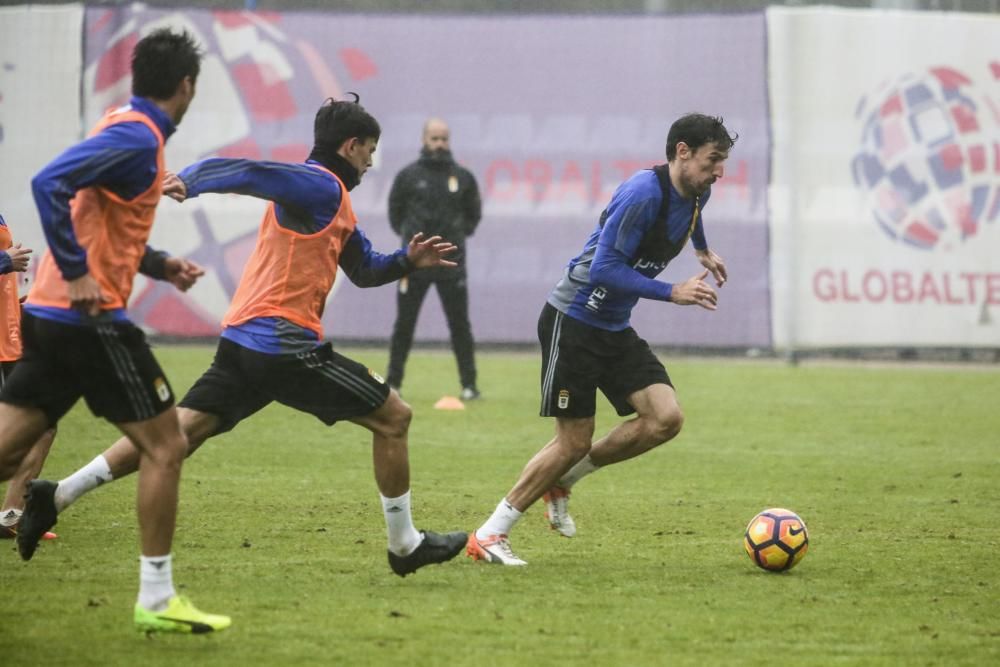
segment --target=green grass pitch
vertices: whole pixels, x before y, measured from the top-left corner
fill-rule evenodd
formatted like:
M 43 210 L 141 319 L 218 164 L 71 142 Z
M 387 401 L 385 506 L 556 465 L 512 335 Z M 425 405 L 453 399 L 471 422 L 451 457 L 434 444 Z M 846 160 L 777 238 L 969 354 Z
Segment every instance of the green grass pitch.
M 227 435 L 211 441 L 185 465 L 175 555 L 175 581 L 204 609 L 233 615 L 233 628 L 214 637 L 142 636 L 132 630 L 131 615 L 138 579 L 133 477 L 96 491 L 61 516 L 56 543 L 44 543 L 31 563 L 22 563 L 8 541 L 0 564 L 0 665 L 496 665 L 1000 665 L 1000 368 L 877 367 L 665 358 L 687 416 L 684 430 L 675 441 L 636 460 L 603 470 L 579 483 L 571 503 L 579 535 L 567 540 L 547 529 L 540 506 L 533 507 L 511 536 L 516 552 L 530 563 L 525 569 L 476 564 L 463 556 L 401 580 L 390 572 L 367 432 L 348 423 L 329 429 L 310 417 L 273 405 Z M 416 525 L 437 530 L 475 529 L 494 508 L 532 454 L 551 437 L 552 423 L 538 417 L 538 355 L 484 352 L 479 359 L 483 399 L 462 412 L 435 411 L 433 401 L 458 389 L 450 354 L 418 351 L 409 365 L 404 394 L 415 413 L 410 443 Z M 760 510 L 776 505 L 797 511 L 810 528 L 810 551 L 799 566 L 786 574 L 769 574 L 752 565 L 741 545 L 744 525 Z M 64 422 L 43 476 L 58 479 L 101 452 L 115 434 L 78 405 Z M 156 352 L 180 394 L 211 361 L 210 347 L 161 347 Z M 383 371 L 384 351 L 346 349 L 345 353 Z M 599 435 L 617 421 L 604 403 L 597 417 Z

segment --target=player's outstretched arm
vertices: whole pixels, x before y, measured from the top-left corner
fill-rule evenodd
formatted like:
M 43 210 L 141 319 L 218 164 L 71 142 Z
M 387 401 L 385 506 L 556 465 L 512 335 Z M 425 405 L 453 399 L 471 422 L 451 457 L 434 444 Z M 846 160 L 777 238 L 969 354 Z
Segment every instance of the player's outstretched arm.
M 183 203 L 187 197 L 187 185 L 174 173 L 169 171 L 164 173 L 162 195 Z
M 166 280 L 172 284 L 181 292 L 185 292 L 196 283 L 199 278 L 205 275 L 205 269 L 200 265 L 193 261 L 187 259 L 176 257 L 168 257 L 165 261 L 165 270 Z
M 23 272 L 27 270 L 30 260 L 31 249 L 24 248 L 18 243 L 5 251 L 0 251 L 0 274 L 14 272 Z M 6 260 L 4 262 L 4 255 Z
M 433 236 L 425 239 L 422 232 L 418 232 L 410 239 L 407 249 L 407 258 L 415 269 L 429 268 L 438 266 L 447 267 L 457 267 L 457 262 L 446 259 L 446 255 L 453 253 L 458 247 L 439 236 Z
M 696 250 L 696 255 L 702 266 L 711 272 L 716 282 L 718 287 L 722 287 L 728 279 L 727 269 L 721 257 L 711 250 L 708 249 L 704 250 Z
M 139 272 L 155 280 L 168 282 L 175 286 L 179 291 L 185 292 L 196 283 L 199 278 L 205 275 L 205 269 L 195 262 L 184 258 L 170 256 L 166 251 L 155 249 L 147 245 L 139 266 Z
M 710 273 L 707 269 L 701 273 L 681 283 L 673 284 L 670 301 L 680 305 L 697 305 L 708 310 L 717 310 L 717 294 L 713 288 L 704 281 Z

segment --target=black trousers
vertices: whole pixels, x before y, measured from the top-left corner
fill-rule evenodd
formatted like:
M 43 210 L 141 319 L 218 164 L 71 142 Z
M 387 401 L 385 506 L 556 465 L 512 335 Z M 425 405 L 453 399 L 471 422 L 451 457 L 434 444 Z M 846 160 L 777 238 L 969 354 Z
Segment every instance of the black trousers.
M 448 324 L 452 346 L 457 362 L 461 387 L 476 387 L 476 371 L 474 355 L 475 346 L 468 314 L 468 292 L 465 275 L 455 279 L 438 279 L 422 276 L 419 271 L 402 278 L 397 287 L 397 315 L 392 334 L 387 382 L 394 387 L 401 387 L 406 363 L 412 344 L 420 309 L 427 293 L 432 284 L 436 286 Z

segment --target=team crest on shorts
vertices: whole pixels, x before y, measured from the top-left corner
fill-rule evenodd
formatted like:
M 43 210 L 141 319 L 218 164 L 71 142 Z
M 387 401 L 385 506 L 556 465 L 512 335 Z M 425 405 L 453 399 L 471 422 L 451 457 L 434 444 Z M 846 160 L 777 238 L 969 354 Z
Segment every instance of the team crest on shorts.
M 169 387 L 163 377 L 159 377 L 154 382 L 154 387 L 158 398 L 163 402 L 168 402 L 171 396 Z
M 372 369 L 368 368 L 368 372 L 371 377 L 381 384 L 385 384 L 385 381 L 383 377 Z
M 567 409 L 569 405 L 570 397 L 568 390 L 562 389 L 564 390 L 560 390 L 558 397 L 558 409 Z

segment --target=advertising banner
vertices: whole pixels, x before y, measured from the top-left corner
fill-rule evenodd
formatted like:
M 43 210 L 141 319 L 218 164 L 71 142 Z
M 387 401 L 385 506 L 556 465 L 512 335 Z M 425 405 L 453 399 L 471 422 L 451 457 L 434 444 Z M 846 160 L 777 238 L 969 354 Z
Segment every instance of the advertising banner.
M 80 137 L 80 74 L 82 66 L 81 28 L 83 19 L 83 5 L 0 7 L 0 213 L 7 222 L 14 240 L 33 250 L 37 259 L 46 247 L 31 190 L 31 179 L 43 166 Z M 22 274 L 21 293 L 26 293 L 28 277 Z
M 638 169 L 663 162 L 667 130 L 674 119 L 691 110 L 722 116 L 740 138 L 704 214 L 708 242 L 728 263 L 732 282 L 724 288 L 718 313 L 647 301 L 637 308 L 633 324 L 653 344 L 770 347 L 770 328 L 766 184 L 769 172 L 764 14 L 656 17 L 366 15 L 323 13 L 265 13 L 157 10 L 135 5 L 125 8 L 89 8 L 85 14 L 85 121 L 93 123 L 105 108 L 128 99 L 128 56 L 138 38 L 162 24 L 188 28 L 205 47 L 206 57 L 192 108 L 167 147 L 168 166 L 175 170 L 211 155 L 301 162 L 309 153 L 314 112 L 325 98 L 355 91 L 383 128 L 375 165 L 351 195 L 361 228 L 386 253 L 401 245 L 388 226 L 386 201 L 395 173 L 418 157 L 422 125 L 430 115 L 450 122 L 453 155 L 476 175 L 484 202 L 484 217 L 468 248 L 471 321 L 480 342 L 536 342 L 536 317 L 567 262 L 578 253 L 615 187 Z M 264 203 L 246 197 L 207 195 L 183 204 L 161 203 L 152 243 L 202 262 L 210 274 L 185 296 L 162 284 L 144 283 L 134 297 L 132 317 L 161 334 L 214 335 L 254 242 Z M 395 286 L 362 290 L 339 278 L 323 319 L 328 337 L 387 340 L 395 314 Z M 428 299 L 417 330 L 417 340 L 447 340 L 447 330 L 435 296 Z M 670 266 L 662 278 L 681 282 L 699 269 L 690 249 Z
M 1000 17 L 988 15 L 837 10 L 826 8 L 790 11 L 768 10 L 770 76 L 774 142 L 771 194 L 774 342 L 777 347 L 887 346 L 1000 346 L 1000 58 L 995 47 L 1000 41 Z

